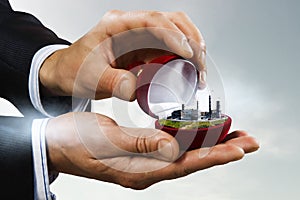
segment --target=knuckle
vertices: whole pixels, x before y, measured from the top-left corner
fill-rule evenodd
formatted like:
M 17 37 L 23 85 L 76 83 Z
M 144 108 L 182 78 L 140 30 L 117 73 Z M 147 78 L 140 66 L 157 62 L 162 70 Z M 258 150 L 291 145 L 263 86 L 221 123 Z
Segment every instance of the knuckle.
M 205 41 L 203 39 L 200 43 L 200 47 L 202 50 L 203 51 L 206 53 L 207 49 L 207 46 Z
M 177 11 L 176 13 L 175 11 L 175 15 L 179 17 L 186 18 L 188 18 L 187 14 L 185 12 L 181 11 Z
M 144 137 L 137 137 L 136 140 L 136 152 L 139 153 L 147 153 L 149 151 L 146 138 Z
M 97 93 L 104 92 L 108 93 L 113 94 L 118 92 L 118 84 L 120 80 L 120 76 L 119 75 L 118 70 L 113 70 L 109 68 L 107 68 L 103 73 L 99 79 L 98 87 L 97 88 Z
M 160 18 L 164 17 L 163 13 L 158 11 L 150 11 L 149 14 L 150 17 L 155 18 Z
M 234 145 L 228 144 L 230 145 L 226 145 L 226 147 L 225 151 L 228 152 L 235 152 L 237 149 L 238 148 Z
M 114 16 L 118 16 L 122 14 L 122 11 L 114 9 L 114 10 L 107 11 L 104 16 L 109 17 Z
M 192 172 L 189 168 L 185 167 L 183 167 L 182 172 L 182 176 L 186 176 L 192 173 Z
M 120 77 L 118 71 L 116 70 L 112 70 L 111 77 L 111 81 L 109 85 L 110 90 L 114 95 L 115 91 L 116 93 L 118 89 L 118 85 L 120 81 Z
M 230 162 L 235 161 L 241 159 L 244 155 L 244 154 L 241 149 L 234 145 L 228 144 L 224 145 L 226 146 L 222 145 L 222 151 L 227 152 L 229 152 L 228 153 L 221 157 L 213 157 L 213 162 L 215 165 L 219 165 L 226 164 Z

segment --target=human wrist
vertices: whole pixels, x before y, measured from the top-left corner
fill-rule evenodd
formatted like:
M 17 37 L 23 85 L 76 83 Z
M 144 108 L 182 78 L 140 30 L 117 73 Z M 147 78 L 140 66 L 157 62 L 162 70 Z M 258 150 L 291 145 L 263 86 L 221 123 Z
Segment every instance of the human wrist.
M 70 144 L 72 146 L 78 143 L 78 138 L 74 137 L 74 129 L 73 124 L 74 116 L 73 118 L 74 113 L 70 112 L 59 116 L 54 118 L 49 119 L 45 132 L 45 137 L 47 153 L 48 168 L 54 171 L 59 172 L 71 172 L 74 165 L 73 164 L 70 157 L 74 156 L 73 152 L 68 150 Z
M 49 119 L 45 132 L 46 149 L 47 157 L 47 162 L 49 171 L 55 171 L 59 172 L 60 171 L 59 168 L 56 163 L 59 163 L 60 156 L 59 153 L 61 151 L 58 151 L 59 147 L 59 143 L 55 141 L 56 137 L 53 131 L 57 130 L 55 128 L 56 125 L 55 124 L 56 119 L 54 118 L 50 119 Z
M 39 71 L 40 90 L 42 95 L 45 96 L 68 96 L 63 90 L 60 85 L 61 85 L 61 79 L 59 71 L 59 67 L 62 67 L 62 61 L 63 53 L 66 49 L 60 49 L 51 54 L 48 58 L 46 58 L 41 67 Z

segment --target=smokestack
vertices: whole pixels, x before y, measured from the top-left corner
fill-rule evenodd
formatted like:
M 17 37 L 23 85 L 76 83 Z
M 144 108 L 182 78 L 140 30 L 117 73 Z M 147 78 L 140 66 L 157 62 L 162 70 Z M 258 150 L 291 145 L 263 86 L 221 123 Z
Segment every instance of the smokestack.
M 216 111 L 219 112 L 220 112 L 220 101 L 216 101 Z
M 209 117 L 210 119 L 212 115 L 211 102 L 211 95 L 209 95 Z
M 216 107 L 217 117 L 220 118 L 221 116 L 221 110 L 220 105 L 220 101 L 216 101 Z

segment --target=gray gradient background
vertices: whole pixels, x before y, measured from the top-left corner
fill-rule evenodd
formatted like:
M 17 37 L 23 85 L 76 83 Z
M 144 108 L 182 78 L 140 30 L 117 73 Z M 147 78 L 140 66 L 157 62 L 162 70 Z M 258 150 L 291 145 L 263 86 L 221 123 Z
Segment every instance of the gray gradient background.
M 61 174 L 51 186 L 51 190 L 57 195 L 58 199 L 68 200 L 87 199 L 172 199 L 233 200 L 298 199 L 300 195 L 299 187 L 300 183 L 300 155 L 298 123 L 300 110 L 298 105 L 300 94 L 299 90 L 300 28 L 300 1 L 294 0 L 250 0 L 206 0 L 166 0 L 162 1 L 118 0 L 103 1 L 97 0 L 75 1 L 67 0 L 10 0 L 15 9 L 30 12 L 35 15 L 47 26 L 54 30 L 58 35 L 67 39 L 72 42 L 80 37 L 99 21 L 105 12 L 112 9 L 137 10 L 183 11 L 187 13 L 202 32 L 206 40 L 209 53 L 218 66 L 223 79 L 226 96 L 226 111 L 233 119 L 232 129 L 244 129 L 259 139 L 261 147 L 257 153 L 247 155 L 242 161 L 201 171 L 180 179 L 162 182 L 142 191 L 135 191 L 112 184 Z M 94 111 L 110 115 L 109 100 L 94 103 Z M 13 115 L 18 115 L 17 111 L 8 106 L 6 101 L 1 100 L 0 109 L 2 114 Z

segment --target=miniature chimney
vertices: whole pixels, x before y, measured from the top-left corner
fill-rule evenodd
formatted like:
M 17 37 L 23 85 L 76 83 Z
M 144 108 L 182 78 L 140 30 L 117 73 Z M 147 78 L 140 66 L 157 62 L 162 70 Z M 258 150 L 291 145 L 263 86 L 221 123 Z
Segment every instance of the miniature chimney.
M 211 101 L 211 95 L 209 95 L 209 118 L 211 118 L 212 114 Z
M 220 101 L 216 101 L 216 110 L 217 118 L 221 118 L 221 114 Z

